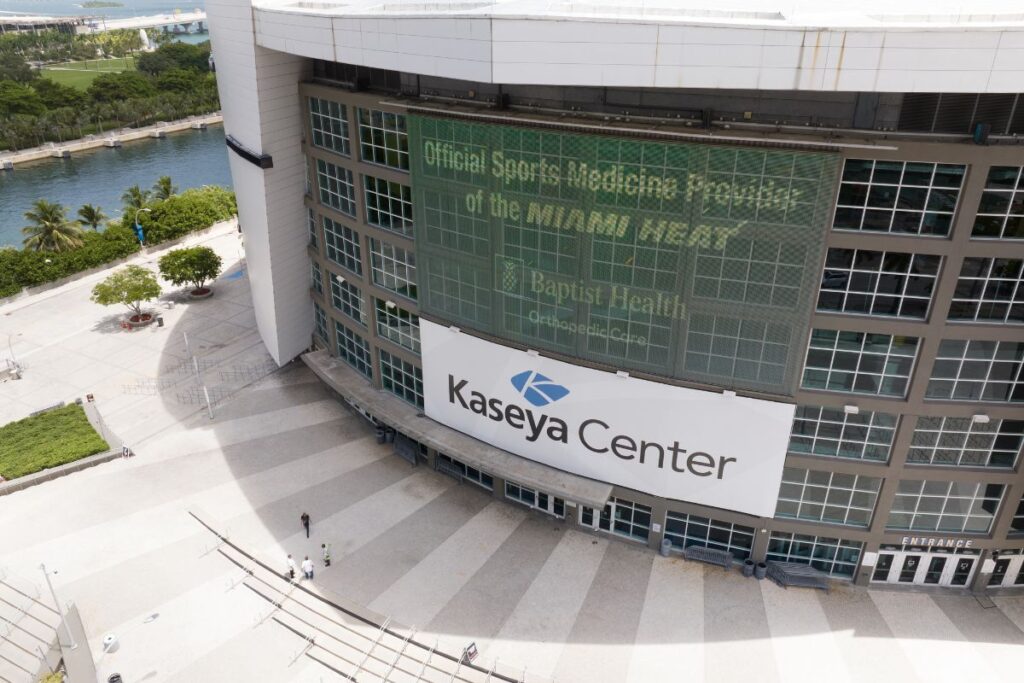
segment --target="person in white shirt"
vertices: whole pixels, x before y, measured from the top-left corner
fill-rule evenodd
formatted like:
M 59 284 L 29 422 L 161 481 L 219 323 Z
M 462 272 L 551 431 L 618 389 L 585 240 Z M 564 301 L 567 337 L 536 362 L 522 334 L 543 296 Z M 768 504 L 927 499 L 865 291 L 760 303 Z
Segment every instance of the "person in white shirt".
M 312 580 L 314 577 L 314 565 L 307 555 L 301 565 L 305 578 Z
M 295 578 L 296 566 L 291 554 L 289 554 L 286 561 L 287 565 L 288 578 L 293 579 Z
M 322 553 L 322 557 L 325 567 L 329 567 L 331 563 L 331 559 L 330 548 L 328 544 L 325 543 L 321 545 Z

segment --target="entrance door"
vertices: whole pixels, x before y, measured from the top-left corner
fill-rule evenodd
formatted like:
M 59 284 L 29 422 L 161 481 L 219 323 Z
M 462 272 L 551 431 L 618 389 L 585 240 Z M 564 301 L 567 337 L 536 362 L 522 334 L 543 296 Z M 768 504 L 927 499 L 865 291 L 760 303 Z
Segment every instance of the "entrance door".
M 976 567 L 978 558 L 972 555 L 898 551 L 882 552 L 879 556 L 871 578 L 871 582 L 882 583 L 962 587 L 968 585 Z
M 1010 555 L 999 557 L 995 561 L 995 567 L 988 584 L 991 587 L 1015 587 L 1024 586 L 1024 555 Z
M 902 563 L 899 570 L 898 578 L 898 582 L 903 583 L 915 583 L 918 570 L 921 565 L 921 555 L 907 554 L 902 559 Z

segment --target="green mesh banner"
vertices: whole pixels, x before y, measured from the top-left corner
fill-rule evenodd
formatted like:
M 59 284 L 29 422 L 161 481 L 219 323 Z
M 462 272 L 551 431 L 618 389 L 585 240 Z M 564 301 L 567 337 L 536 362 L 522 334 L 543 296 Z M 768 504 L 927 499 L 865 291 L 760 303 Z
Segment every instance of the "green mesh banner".
M 636 369 L 687 380 L 784 394 L 791 393 L 804 350 L 809 317 L 817 287 L 839 155 L 648 141 L 412 116 L 408 120 L 421 310 L 454 323 L 531 346 L 577 356 L 621 369 Z

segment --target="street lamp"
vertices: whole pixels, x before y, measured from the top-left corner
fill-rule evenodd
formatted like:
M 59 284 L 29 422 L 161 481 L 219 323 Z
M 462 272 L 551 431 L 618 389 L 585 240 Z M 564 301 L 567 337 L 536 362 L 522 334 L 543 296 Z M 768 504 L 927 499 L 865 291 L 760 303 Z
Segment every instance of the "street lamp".
M 70 645 L 70 649 L 76 649 L 77 645 L 71 630 L 66 620 L 63 608 L 57 597 L 50 579 L 50 574 L 47 570 L 44 564 L 40 564 L 40 568 L 43 573 L 59 615 L 68 637 Z M 53 573 L 56 574 L 55 570 Z
M 136 234 L 141 246 L 144 246 L 144 237 L 141 225 L 139 223 L 139 213 L 143 212 L 150 213 L 152 209 L 146 208 L 141 208 L 136 210 L 134 222 Z

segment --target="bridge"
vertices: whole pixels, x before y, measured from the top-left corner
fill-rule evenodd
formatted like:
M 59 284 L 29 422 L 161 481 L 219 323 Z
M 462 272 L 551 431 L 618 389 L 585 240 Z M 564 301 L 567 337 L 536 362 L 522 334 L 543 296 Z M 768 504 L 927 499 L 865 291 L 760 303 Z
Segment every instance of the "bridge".
M 78 34 L 89 34 L 120 29 L 145 29 L 150 28 L 179 26 L 185 29 L 194 24 L 198 26 L 199 32 L 205 31 L 206 12 L 201 10 L 125 18 L 86 17 L 83 24 L 78 27 Z

